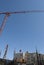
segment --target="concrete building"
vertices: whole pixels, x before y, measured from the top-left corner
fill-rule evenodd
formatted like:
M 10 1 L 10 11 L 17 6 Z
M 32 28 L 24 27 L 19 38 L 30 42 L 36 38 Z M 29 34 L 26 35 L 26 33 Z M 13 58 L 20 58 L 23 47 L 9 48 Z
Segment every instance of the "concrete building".
M 29 53 L 28 50 L 25 54 L 21 53 L 23 52 L 15 53 L 15 57 L 13 58 L 17 60 L 17 62 L 22 62 L 22 59 L 24 59 L 27 64 L 31 63 L 29 64 L 33 63 L 32 64 L 37 62 L 37 57 L 37 53 Z M 38 54 L 39 60 L 38 58 L 39 62 L 40 60 L 44 60 L 44 55 L 42 54 Z
M 25 54 L 24 60 L 25 59 L 27 63 L 34 63 L 36 59 L 36 53 L 29 53 L 28 50 Z
M 25 54 L 24 59 L 26 62 L 30 62 L 30 53 L 28 53 L 28 50 Z
M 28 50 L 25 54 L 24 60 L 25 59 L 27 63 L 36 63 L 38 59 L 40 63 L 41 61 L 42 63 L 42 59 L 44 62 L 44 54 L 42 54 L 38 53 L 38 57 L 37 59 L 37 54 L 35 53 L 29 53 Z
M 17 62 L 21 61 L 23 58 L 23 53 L 19 52 L 20 53 L 15 53 L 14 61 L 15 60 L 17 60 Z

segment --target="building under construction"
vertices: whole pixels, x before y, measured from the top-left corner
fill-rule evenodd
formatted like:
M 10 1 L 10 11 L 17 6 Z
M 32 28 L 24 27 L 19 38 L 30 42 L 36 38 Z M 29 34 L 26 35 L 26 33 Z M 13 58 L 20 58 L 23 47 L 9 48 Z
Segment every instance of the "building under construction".
M 6 59 L 8 49 L 8 45 L 6 45 L 5 52 L 2 59 L 1 57 L 0 60 L 0 65 L 44 65 L 44 54 L 37 53 L 39 52 L 36 50 L 36 53 L 29 53 L 27 50 L 24 56 L 23 53 L 21 50 L 17 53 L 14 51 L 14 53 L 13 60 L 9 59 L 11 60 Z

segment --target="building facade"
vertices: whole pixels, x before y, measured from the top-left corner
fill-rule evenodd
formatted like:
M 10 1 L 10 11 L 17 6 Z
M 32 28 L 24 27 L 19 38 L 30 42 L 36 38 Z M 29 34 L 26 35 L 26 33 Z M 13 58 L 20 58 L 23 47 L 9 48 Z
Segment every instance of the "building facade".
M 15 53 L 14 61 L 15 60 L 17 60 L 17 62 L 21 61 L 23 58 L 23 53 Z

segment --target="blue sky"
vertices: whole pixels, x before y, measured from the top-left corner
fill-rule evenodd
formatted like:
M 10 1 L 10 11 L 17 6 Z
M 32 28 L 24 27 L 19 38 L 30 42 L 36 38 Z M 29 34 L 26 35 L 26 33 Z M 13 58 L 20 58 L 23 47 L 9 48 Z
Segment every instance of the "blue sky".
M 14 48 L 15 49 L 17 53 L 21 48 L 23 53 L 24 52 L 28 50 L 30 52 L 35 52 L 36 48 L 37 46 L 37 48 L 40 53 L 44 53 L 44 13 L 27 13 L 25 14 L 14 14 L 9 16 L 6 23 L 5 27 L 1 35 L 0 36 L 0 49 L 2 53 L 1 57 L 3 57 L 5 49 L 6 44 L 10 45 L 9 46 L 7 55 L 7 59 L 12 59 L 13 57 Z M 13 12 L 16 11 L 22 11 L 27 10 L 25 11 L 30 10 L 44 10 L 44 0 L 0 0 L 0 12 L 4 12 L 9 11 Z M 4 15 L 0 15 L 0 27 L 2 22 L 3 21 Z

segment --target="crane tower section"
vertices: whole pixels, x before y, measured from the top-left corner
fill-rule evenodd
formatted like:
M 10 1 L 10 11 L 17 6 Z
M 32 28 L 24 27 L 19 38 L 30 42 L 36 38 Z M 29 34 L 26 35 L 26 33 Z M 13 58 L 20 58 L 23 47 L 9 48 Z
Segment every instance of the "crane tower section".
M 4 54 L 3 59 L 5 59 L 7 54 L 8 48 L 8 44 L 7 44 L 5 49 L 5 53 Z
M 8 18 L 9 14 L 8 12 L 7 15 L 6 13 L 4 19 L 0 28 L 0 32 L 1 34 L 5 26 L 7 18 Z

